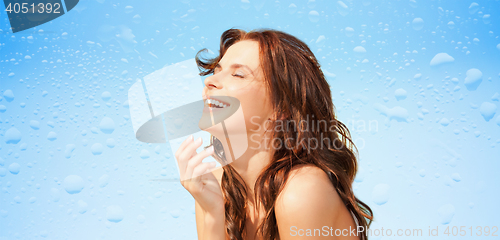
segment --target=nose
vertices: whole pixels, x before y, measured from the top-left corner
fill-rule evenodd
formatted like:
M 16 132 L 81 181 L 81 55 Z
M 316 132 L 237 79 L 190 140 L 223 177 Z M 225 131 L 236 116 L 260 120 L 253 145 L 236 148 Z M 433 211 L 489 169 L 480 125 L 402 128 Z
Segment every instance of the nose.
M 206 89 L 209 90 L 221 89 L 222 88 L 222 84 L 218 81 L 216 76 L 212 75 L 208 77 L 207 77 L 204 82 L 205 86 Z

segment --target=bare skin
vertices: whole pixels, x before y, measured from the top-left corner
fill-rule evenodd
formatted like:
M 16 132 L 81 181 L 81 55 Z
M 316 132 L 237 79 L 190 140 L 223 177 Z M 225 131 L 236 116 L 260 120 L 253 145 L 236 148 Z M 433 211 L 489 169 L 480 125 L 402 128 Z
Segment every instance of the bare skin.
M 271 149 L 264 147 L 269 145 L 262 144 L 265 138 L 264 127 L 265 121 L 271 117 L 273 112 L 268 92 L 265 87 L 259 57 L 259 47 L 257 42 L 245 40 L 232 45 L 221 60 L 213 75 L 205 79 L 204 96 L 232 96 L 238 98 L 244 111 L 249 146 L 247 151 L 235 161 L 230 164 L 241 176 L 250 189 L 249 196 L 253 196 L 254 186 L 256 179 L 269 162 L 271 158 Z M 275 205 L 275 212 L 281 240 L 294 239 L 360 239 L 355 236 L 319 236 L 317 231 L 315 237 L 307 236 L 307 230 L 321 229 L 327 225 L 330 233 L 330 228 L 343 230 L 356 227 L 354 220 L 331 183 L 327 174 L 317 167 L 313 166 L 302 166 L 293 169 L 283 191 L 278 195 Z M 213 153 L 213 149 L 208 149 L 197 153 L 196 149 L 202 145 L 201 140 L 187 138 L 175 154 L 182 179 L 181 184 L 189 191 L 196 201 L 196 218 L 198 239 L 216 239 L 221 240 L 228 239 L 224 228 L 224 208 L 220 182 L 222 174 L 222 168 L 214 169 L 215 165 L 201 161 Z M 263 209 L 255 209 L 255 199 L 249 198 L 248 203 L 248 208 L 245 233 L 247 239 L 257 239 L 254 232 L 265 214 Z M 221 132 L 208 132 L 219 138 Z

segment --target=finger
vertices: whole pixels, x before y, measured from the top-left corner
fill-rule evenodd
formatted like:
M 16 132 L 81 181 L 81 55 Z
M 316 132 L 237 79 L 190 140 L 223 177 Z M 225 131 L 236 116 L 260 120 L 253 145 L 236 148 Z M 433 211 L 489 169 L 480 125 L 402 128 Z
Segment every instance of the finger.
M 180 169 L 185 169 L 185 163 L 180 158 L 180 156 L 187 145 L 188 145 L 192 142 L 194 138 L 193 135 L 190 135 L 189 137 L 184 140 L 178 149 L 175 154 L 175 156 L 179 170 L 180 175 L 184 174 L 182 173 L 184 172 Z M 181 178 L 182 180 L 182 177 Z
M 214 162 L 205 162 L 207 163 L 202 163 L 197 166 L 196 167 L 193 172 L 192 179 L 194 180 L 198 180 L 201 175 L 208 173 L 210 173 L 210 169 L 214 168 L 216 165 L 216 163 Z
M 197 140 L 190 143 L 188 143 L 188 144 L 185 148 L 179 155 L 178 159 L 179 171 L 181 172 L 185 172 L 188 161 L 192 158 L 192 156 L 196 155 L 196 149 L 202 144 L 202 140 L 203 139 L 199 138 Z
M 182 152 L 189 143 L 193 141 L 194 138 L 193 135 L 190 135 L 189 137 L 184 140 L 178 149 L 175 154 L 175 157 L 178 158 L 180 153 Z
M 204 172 L 199 175 L 204 175 L 212 172 L 217 167 L 217 163 L 215 162 L 209 162 L 211 163 L 211 167 L 209 168 Z M 215 177 L 214 174 L 211 174 L 210 180 L 212 177 L 215 181 Z
M 201 137 L 188 144 L 181 153 L 180 152 L 179 159 L 182 161 L 187 161 L 193 156 L 197 154 L 196 149 L 200 147 L 202 144 L 202 139 Z
M 199 165 L 202 160 L 211 155 L 214 153 L 214 149 L 213 146 L 212 146 L 202 151 L 192 158 L 191 158 L 187 164 L 186 170 L 185 172 L 185 176 L 190 177 L 197 177 L 197 175 L 194 175 L 194 169 Z

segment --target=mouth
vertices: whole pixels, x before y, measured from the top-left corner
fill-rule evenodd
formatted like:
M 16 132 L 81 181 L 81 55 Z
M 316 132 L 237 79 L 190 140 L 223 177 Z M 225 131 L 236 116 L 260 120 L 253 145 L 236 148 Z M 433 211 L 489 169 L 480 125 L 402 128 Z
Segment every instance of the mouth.
M 204 105 L 205 107 L 214 108 L 226 108 L 230 106 L 230 104 L 221 100 L 213 98 L 207 98 L 206 100 L 205 98 Z

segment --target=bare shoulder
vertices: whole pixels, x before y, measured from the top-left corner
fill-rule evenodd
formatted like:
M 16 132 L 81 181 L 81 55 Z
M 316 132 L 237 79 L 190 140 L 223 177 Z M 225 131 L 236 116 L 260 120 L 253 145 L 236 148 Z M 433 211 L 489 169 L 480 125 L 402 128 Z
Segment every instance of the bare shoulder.
M 283 191 L 278 195 L 276 203 L 284 208 L 290 209 L 287 207 L 299 206 L 303 204 L 314 204 L 329 205 L 327 206 L 342 204 L 342 202 L 327 173 L 318 167 L 313 165 L 302 165 L 292 169 L 286 182 Z
M 293 231 L 299 229 L 321 229 L 325 226 L 338 226 L 339 221 L 345 214 L 344 205 L 341 199 L 330 180 L 327 173 L 318 167 L 314 166 L 302 166 L 292 169 L 283 189 L 277 197 L 275 204 L 275 215 L 279 232 L 282 240 L 296 239 Z

